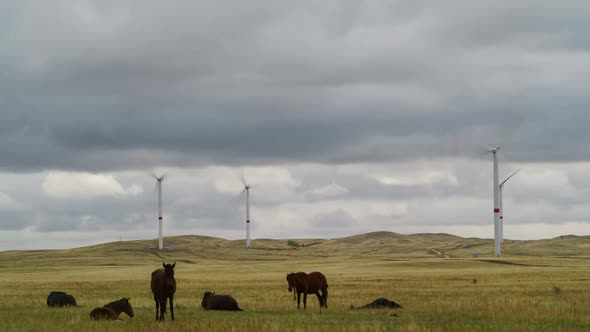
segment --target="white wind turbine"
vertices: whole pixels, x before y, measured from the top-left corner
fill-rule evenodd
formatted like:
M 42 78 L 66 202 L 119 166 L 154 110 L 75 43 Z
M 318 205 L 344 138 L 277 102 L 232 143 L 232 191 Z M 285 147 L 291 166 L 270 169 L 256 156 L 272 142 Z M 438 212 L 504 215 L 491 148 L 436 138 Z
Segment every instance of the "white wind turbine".
M 494 233 L 495 253 L 495 257 L 501 257 L 500 225 L 500 201 L 498 171 L 498 166 L 497 153 L 500 148 L 498 147 L 493 147 L 487 151 L 493 154 L 493 193 L 494 197 L 493 200 L 494 208 L 493 212 L 494 220 Z
M 158 219 L 159 227 L 158 225 L 159 233 L 158 249 L 161 250 L 163 249 L 163 236 L 162 225 L 163 221 L 162 208 L 162 183 L 165 177 L 165 175 L 163 175 L 159 177 L 153 174 L 152 175 L 156 180 L 156 186 L 158 193 Z
M 519 168 L 518 170 L 514 172 L 503 181 L 499 184 L 499 197 L 500 215 L 499 220 L 500 224 L 499 225 L 500 239 L 500 243 L 504 243 L 503 228 L 504 221 L 503 218 L 503 206 L 502 191 L 505 183 L 513 176 L 521 170 Z
M 246 248 L 251 248 L 250 231 L 250 216 L 249 195 L 249 190 L 253 187 L 246 182 L 244 177 L 241 178 L 241 179 L 244 186 L 243 192 L 245 193 L 246 201 Z

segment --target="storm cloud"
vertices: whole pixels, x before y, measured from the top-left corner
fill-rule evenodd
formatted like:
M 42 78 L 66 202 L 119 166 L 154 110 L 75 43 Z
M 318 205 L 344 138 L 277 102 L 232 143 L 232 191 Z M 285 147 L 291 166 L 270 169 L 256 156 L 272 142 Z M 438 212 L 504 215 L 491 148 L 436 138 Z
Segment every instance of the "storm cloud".
M 243 236 L 239 173 L 247 169 L 248 180 L 261 186 L 252 192 L 259 216 L 273 221 L 272 226 L 253 225 L 262 237 L 311 235 L 328 237 L 381 228 L 399 232 L 438 231 L 441 225 L 462 236 L 474 233 L 473 227 L 490 227 L 491 165 L 484 148 L 501 145 L 502 171 L 524 168 L 507 188 L 506 207 L 514 212 L 519 224 L 546 223 L 558 235 L 560 223 L 586 223 L 590 214 L 582 205 L 587 199 L 590 174 L 585 167 L 590 159 L 589 100 L 586 84 L 590 72 L 589 3 L 575 1 L 565 4 L 548 1 L 447 1 L 443 2 L 361 1 L 177 1 L 147 4 L 141 1 L 28 1 L 0 3 L 0 179 L 0 228 L 31 233 L 151 228 L 154 198 L 149 173 L 156 170 L 173 174 L 165 186 L 172 233 L 196 232 L 233 237 Z M 314 235 L 314 224 L 322 224 Z

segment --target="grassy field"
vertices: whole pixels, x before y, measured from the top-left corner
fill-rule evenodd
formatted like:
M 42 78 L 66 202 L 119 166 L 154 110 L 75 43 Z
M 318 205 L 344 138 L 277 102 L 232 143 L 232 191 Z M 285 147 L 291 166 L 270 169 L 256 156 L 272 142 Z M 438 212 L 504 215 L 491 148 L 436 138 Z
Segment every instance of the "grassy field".
M 287 240 L 256 240 L 252 250 L 242 249 L 243 242 L 197 236 L 166 238 L 166 244 L 172 246 L 162 252 L 155 250 L 156 240 L 118 242 L 67 250 L 39 251 L 0 251 L 0 318 L 3 331 L 352 331 L 547 331 L 590 330 L 590 242 L 588 238 L 571 236 L 541 241 L 506 241 L 505 256 L 500 259 L 492 258 L 493 246 L 492 240 L 468 239 L 442 234 L 400 235 L 386 231 L 339 239 L 297 239 L 306 247 L 296 248 L 287 246 Z M 176 262 L 176 321 L 155 322 L 155 305 L 149 287 L 149 274 L 163 262 Z M 297 310 L 285 280 L 288 271 L 324 271 L 330 285 L 329 308 L 320 311 L 316 296 L 309 296 L 307 310 Z M 122 297 L 131 297 L 135 319 L 122 314 L 123 321 L 94 322 L 89 319 L 90 310 Z M 245 312 L 206 312 L 199 307 L 203 293 L 208 290 L 233 295 Z M 48 308 L 44 301 L 51 290 L 62 290 L 74 295 L 80 306 L 75 308 Z M 386 297 L 402 304 L 405 309 L 387 310 L 349 310 L 350 304 L 363 305 L 378 297 Z M 480 258 L 471 258 L 476 251 Z

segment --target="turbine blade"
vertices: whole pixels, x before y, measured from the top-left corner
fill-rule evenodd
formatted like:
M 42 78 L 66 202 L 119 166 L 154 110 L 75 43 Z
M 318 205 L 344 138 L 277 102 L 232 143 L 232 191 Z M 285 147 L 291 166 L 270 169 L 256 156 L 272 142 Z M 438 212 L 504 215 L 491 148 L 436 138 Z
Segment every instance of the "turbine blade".
M 514 172 L 503 181 L 500 183 L 500 187 L 501 186 L 505 183 L 512 177 L 521 170 L 519 168 L 518 170 Z
M 245 186 L 246 184 L 245 176 L 244 174 L 244 170 L 242 169 L 240 170 L 233 170 L 233 173 L 236 178 Z

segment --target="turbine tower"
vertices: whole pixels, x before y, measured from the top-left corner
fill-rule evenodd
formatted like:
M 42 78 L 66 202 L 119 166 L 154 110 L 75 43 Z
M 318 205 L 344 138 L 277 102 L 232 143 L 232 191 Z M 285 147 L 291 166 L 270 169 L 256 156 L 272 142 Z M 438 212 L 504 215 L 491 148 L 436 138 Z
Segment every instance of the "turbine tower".
M 243 180 L 244 186 L 243 192 L 245 192 L 246 202 L 246 247 L 247 249 L 251 248 L 250 231 L 250 217 L 249 196 L 249 190 L 253 187 L 249 185 L 248 185 L 245 180 Z
M 500 243 L 504 243 L 503 228 L 503 222 L 504 224 L 503 215 L 503 204 L 502 191 L 505 183 L 513 176 L 521 170 L 519 168 L 518 170 L 514 172 L 503 181 L 499 184 L 499 192 L 500 212 L 500 223 L 499 227 L 500 233 Z
M 162 183 L 164 179 L 164 175 L 158 177 L 155 175 L 151 175 L 157 180 L 156 185 L 158 193 L 158 224 L 159 234 L 158 249 L 161 250 L 163 249 L 163 237 L 162 224 L 163 220 L 162 209 Z
M 494 208 L 493 212 L 494 220 L 494 231 L 495 257 L 500 257 L 501 255 L 500 227 L 500 201 L 498 171 L 498 167 L 497 152 L 499 151 L 499 147 L 494 147 L 488 150 L 493 156 L 493 200 Z

